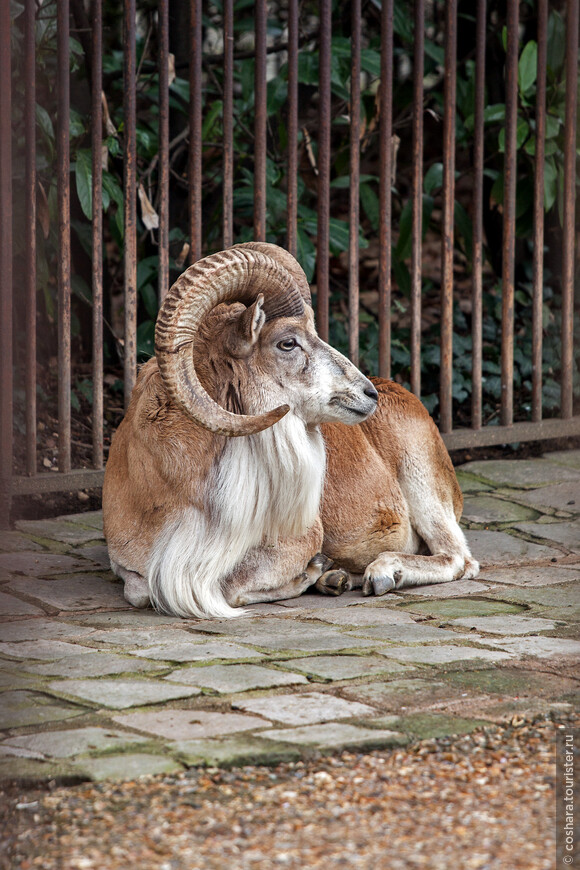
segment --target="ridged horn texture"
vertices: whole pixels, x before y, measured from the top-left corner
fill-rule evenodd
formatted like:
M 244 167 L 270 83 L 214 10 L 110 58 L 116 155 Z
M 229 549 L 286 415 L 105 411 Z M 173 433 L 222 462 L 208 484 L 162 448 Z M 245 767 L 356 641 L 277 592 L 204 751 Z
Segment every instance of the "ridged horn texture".
M 238 246 L 207 257 L 190 266 L 177 280 L 168 293 L 158 314 L 155 335 L 155 351 L 160 372 L 169 395 L 186 413 L 208 430 L 226 436 L 238 436 L 256 433 L 273 425 L 289 411 L 288 405 L 282 405 L 262 415 L 239 415 L 228 412 L 211 398 L 201 384 L 194 367 L 192 350 L 200 323 L 209 312 L 220 303 L 238 301 L 247 305 L 252 304 L 261 292 L 264 296 L 264 310 L 268 319 L 279 316 L 298 316 L 304 313 L 304 304 L 301 293 L 294 276 L 279 259 L 248 246 Z
M 299 290 L 303 300 L 308 306 L 312 307 L 312 301 L 310 287 L 305 273 L 298 261 L 285 249 L 271 243 L 256 241 L 244 243 L 236 245 L 236 249 L 242 249 L 258 251 L 276 260 L 288 270 L 294 279 Z

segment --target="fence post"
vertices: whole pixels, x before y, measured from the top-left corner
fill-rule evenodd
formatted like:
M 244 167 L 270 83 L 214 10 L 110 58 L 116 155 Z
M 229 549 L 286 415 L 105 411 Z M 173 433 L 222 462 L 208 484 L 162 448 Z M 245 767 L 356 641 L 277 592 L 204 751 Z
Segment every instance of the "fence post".
M 0 125 L 0 360 L 1 378 L 0 403 L 0 528 L 6 528 L 9 524 L 11 503 L 13 439 L 12 297 L 12 164 L 11 125 L 5 122 Z M 0 118 L 7 119 L 11 118 L 11 34 L 10 3 L 0 3 Z

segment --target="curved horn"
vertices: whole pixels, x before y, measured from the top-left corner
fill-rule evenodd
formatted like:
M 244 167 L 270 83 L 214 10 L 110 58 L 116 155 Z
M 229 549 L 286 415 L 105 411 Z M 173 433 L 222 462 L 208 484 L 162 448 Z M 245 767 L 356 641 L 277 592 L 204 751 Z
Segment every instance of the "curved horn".
M 283 248 L 267 242 L 251 241 L 234 246 L 238 249 L 242 249 L 258 251 L 276 260 L 284 266 L 294 279 L 304 302 L 312 308 L 312 303 L 310 287 L 305 273 L 301 266 L 292 254 Z
M 282 405 L 262 415 L 250 416 L 230 413 L 216 403 L 201 385 L 194 367 L 192 349 L 199 325 L 208 312 L 220 303 L 239 301 L 250 305 L 261 292 L 265 297 L 264 309 L 267 313 L 267 301 L 271 303 L 270 316 L 277 316 L 278 309 L 291 307 L 282 314 L 303 314 L 304 306 L 293 276 L 281 263 L 257 250 L 231 248 L 226 251 L 209 256 L 190 266 L 177 280 L 168 293 L 158 314 L 155 335 L 155 351 L 160 372 L 169 395 L 186 413 L 210 431 L 227 436 L 236 436 L 256 433 L 273 425 L 289 411 L 288 405 Z

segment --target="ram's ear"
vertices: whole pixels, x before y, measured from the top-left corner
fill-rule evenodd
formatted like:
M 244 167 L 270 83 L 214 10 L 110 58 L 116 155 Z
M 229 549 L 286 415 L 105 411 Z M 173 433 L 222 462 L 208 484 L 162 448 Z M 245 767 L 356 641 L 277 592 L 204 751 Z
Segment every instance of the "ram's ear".
M 235 356 L 242 357 L 249 355 L 258 340 L 260 334 L 266 320 L 266 315 L 263 309 L 264 298 L 263 294 L 259 294 L 255 302 L 244 310 L 241 314 L 235 326 L 228 343 L 230 352 Z

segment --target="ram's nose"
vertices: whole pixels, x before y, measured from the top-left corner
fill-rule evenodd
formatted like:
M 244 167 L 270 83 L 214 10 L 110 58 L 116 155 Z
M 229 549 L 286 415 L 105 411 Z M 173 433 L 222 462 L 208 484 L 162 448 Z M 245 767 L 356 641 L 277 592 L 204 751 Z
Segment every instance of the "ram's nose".
M 378 401 L 378 393 L 372 384 L 368 384 L 370 385 L 364 390 L 364 394 L 371 399 L 376 402 Z

